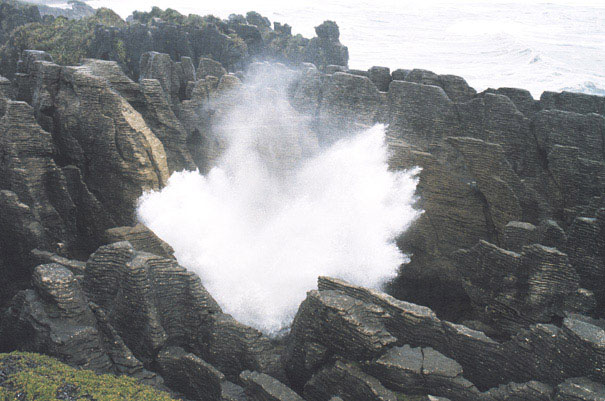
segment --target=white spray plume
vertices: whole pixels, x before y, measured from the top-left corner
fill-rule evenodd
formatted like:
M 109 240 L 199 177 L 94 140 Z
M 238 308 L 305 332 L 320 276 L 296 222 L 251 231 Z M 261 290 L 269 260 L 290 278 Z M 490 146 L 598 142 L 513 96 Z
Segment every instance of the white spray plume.
M 341 278 L 355 284 L 378 288 L 394 277 L 400 265 L 408 260 L 395 245 L 395 240 L 419 214 L 413 207 L 417 170 L 392 172 L 388 169 L 384 127 L 380 125 L 348 136 L 324 149 L 319 146 L 316 136 L 308 127 L 308 119 L 298 114 L 288 103 L 283 69 L 266 67 L 221 105 L 222 116 L 214 127 L 228 143 L 227 149 L 218 164 L 205 176 L 195 172 L 176 172 L 162 191 L 144 194 L 138 210 L 140 220 L 174 248 L 179 263 L 198 273 L 204 285 L 225 311 L 241 322 L 255 327 L 268 334 L 276 334 L 288 327 L 307 291 L 316 288 L 317 276 L 324 275 Z

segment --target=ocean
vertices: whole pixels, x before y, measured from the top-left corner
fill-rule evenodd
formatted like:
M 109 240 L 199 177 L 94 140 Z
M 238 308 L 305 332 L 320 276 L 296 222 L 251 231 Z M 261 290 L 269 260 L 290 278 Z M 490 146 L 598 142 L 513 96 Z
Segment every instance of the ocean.
M 317 0 L 287 2 L 271 0 L 248 1 L 230 0 L 211 2 L 184 0 L 136 0 L 127 2 L 114 0 L 95 0 L 87 2 L 94 7 L 108 6 L 125 18 L 134 10 L 149 10 L 153 4 L 162 8 L 171 7 L 183 13 L 210 14 L 223 18 L 232 13 L 244 13 L 254 9 L 273 21 L 291 24 L 294 32 L 310 37 L 314 36 L 314 27 L 328 19 L 336 21 L 341 29 L 341 42 L 349 47 L 351 68 L 366 69 L 375 65 L 407 69 L 418 68 L 427 69 L 440 74 L 453 74 L 463 76 L 471 86 L 480 91 L 490 87 L 519 87 L 528 89 L 537 99 L 544 90 L 559 91 L 565 90 L 593 94 L 605 95 L 605 0 L 552 0 L 548 2 L 534 0 L 482 1 L 427 0 L 420 1 L 368 0 Z

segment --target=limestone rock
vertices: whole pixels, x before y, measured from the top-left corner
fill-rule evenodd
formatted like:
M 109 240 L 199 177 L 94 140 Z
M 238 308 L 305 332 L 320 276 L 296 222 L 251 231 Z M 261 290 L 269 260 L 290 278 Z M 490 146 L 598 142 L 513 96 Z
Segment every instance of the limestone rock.
M 345 400 L 374 401 L 397 401 L 395 393 L 387 389 L 375 378 L 365 373 L 351 362 L 337 360 L 334 364 L 326 367 L 314 375 L 306 384 L 304 390 L 305 399 L 312 401 L 327 401 L 334 395 L 338 396 Z
M 569 254 L 570 263 L 577 271 L 580 277 L 581 286 L 594 292 L 600 307 L 605 303 L 605 294 L 602 283 L 605 282 L 605 254 L 604 250 L 605 240 L 605 211 L 600 209 L 595 218 L 583 217 L 579 217 L 575 219 L 569 230 L 566 252 Z
M 453 104 L 442 88 L 438 87 L 411 82 L 393 81 L 390 86 L 388 94 L 389 102 L 389 125 L 388 130 L 389 134 L 416 146 L 422 150 L 428 150 L 430 146 L 440 142 L 443 138 L 454 135 L 457 118 Z
M 482 394 L 482 400 L 486 400 L 503 401 L 507 400 L 530 401 L 536 400 L 545 401 L 553 400 L 554 391 L 552 387 L 546 384 L 534 381 L 531 381 L 526 383 L 511 383 L 494 388 Z
M 227 72 L 220 63 L 216 61 L 209 58 L 201 58 L 196 72 L 197 79 L 204 79 L 208 76 L 213 76 L 220 79 L 224 75 L 227 73 Z
M 292 94 L 291 103 L 296 110 L 303 114 L 315 116 L 318 111 L 321 102 L 323 81 L 321 73 L 313 66 L 312 68 L 305 68 L 294 81 L 291 88 Z
M 338 72 L 348 72 L 346 66 L 340 65 L 329 65 L 325 67 L 324 72 L 329 75 Z
M 150 253 L 167 258 L 174 258 L 174 249 L 168 244 L 155 235 L 151 230 L 142 224 L 140 223 L 132 227 L 116 227 L 105 231 L 105 239 L 108 244 L 117 242 L 128 241 L 136 250 Z
M 306 300 L 301 305 L 293 323 L 291 331 L 292 340 L 287 351 L 287 359 L 289 363 L 285 366 L 289 379 L 295 386 L 302 386 L 312 373 L 332 353 L 336 352 L 352 360 L 360 361 L 377 356 L 398 340 L 385 329 L 383 317 L 388 313 L 379 306 L 365 303 L 350 296 L 332 291 L 310 291 Z M 326 326 L 321 322 L 332 322 Z
M 505 249 L 514 251 L 515 252 L 520 252 L 523 246 L 529 245 L 534 243 L 538 243 L 539 236 L 537 227 L 530 223 L 515 221 L 511 221 L 504 226 L 503 243 Z
M 570 266 L 567 256 L 553 248 L 549 248 L 536 244 L 523 247 L 521 254 L 504 250 L 486 242 L 482 241 L 468 251 L 460 251 L 458 267 L 464 278 L 464 287 L 476 308 L 478 314 L 484 316 L 486 322 L 509 334 L 514 334 L 521 328 L 540 322 L 548 323 L 555 319 L 564 315 L 567 299 L 575 296 L 579 290 L 579 277 L 575 269 Z
M 55 141 L 66 164 L 73 164 L 79 167 L 89 191 L 93 193 L 116 222 L 123 225 L 130 224 L 134 219 L 134 210 L 138 197 L 146 190 L 157 189 L 164 185 L 169 175 L 163 145 L 149 128 L 140 114 L 122 97 L 112 90 L 108 81 L 103 78 L 93 75 L 87 67 L 63 67 L 54 103 Z
M 0 76 L 0 98 L 4 98 L 13 99 L 14 95 L 14 92 L 11 81 L 4 77 Z
M 406 74 L 406 81 L 424 85 L 439 86 L 440 88 L 440 81 L 438 75 L 431 71 L 420 69 L 413 69 Z
M 339 29 L 336 23 L 332 21 L 323 21 L 325 22 L 315 28 L 317 37 L 310 40 L 304 51 L 303 57 L 303 61 L 315 64 L 318 68 L 323 70 L 327 65 L 341 65 L 347 67 L 349 56 L 347 47 L 342 45 L 339 40 Z
M 566 111 L 583 114 L 595 113 L 598 114 L 605 115 L 605 101 L 603 96 L 599 96 L 580 93 L 575 93 L 563 91 L 559 93 L 547 91 L 541 94 L 540 103 L 543 108 L 549 110 L 557 110 Z
M 415 393 L 443 396 L 453 400 L 471 400 L 480 398 L 479 390 L 470 382 L 463 377 L 463 369 L 457 362 L 446 357 L 431 348 L 412 348 L 408 345 L 401 347 L 393 347 L 369 366 L 369 371 L 389 388 L 410 394 Z
M 470 100 L 476 95 L 476 91 L 470 87 L 464 78 L 458 76 L 452 75 L 440 75 L 439 77 L 440 85 L 451 100 L 455 102 L 465 102 Z
M 170 173 L 185 170 L 195 170 L 195 165 L 189 151 L 188 146 L 189 135 L 182 123 L 176 115 L 167 100 L 162 90 L 160 82 L 154 79 L 141 79 L 141 86 L 142 96 L 144 100 L 145 108 L 141 108 L 142 115 L 151 130 L 161 142 L 166 153 L 167 165 Z
M 318 115 L 319 131 L 329 142 L 339 138 L 339 133 L 354 129 L 360 125 L 368 127 L 379 121 L 384 105 L 378 90 L 369 78 L 338 72 L 326 77 L 323 86 L 323 95 Z
M 112 363 L 104 348 L 94 315 L 89 308 L 77 282 L 72 273 L 61 265 L 50 265 L 38 266 L 34 273 L 35 290 L 25 290 L 16 295 L 2 319 L 1 329 L 2 349 L 18 349 L 44 353 L 54 356 L 74 366 L 79 366 L 101 372 L 111 372 Z
M 194 344 L 205 341 L 199 334 L 198 328 L 208 323 L 209 315 L 220 312 L 218 305 L 202 287 L 199 278 L 177 265 L 174 260 L 162 258 L 151 254 L 136 252 L 128 242 L 120 242 L 99 248 L 91 257 L 87 263 L 83 286 L 89 299 L 108 312 L 110 321 L 132 351 L 142 360 L 148 361 L 169 341 L 173 344 L 177 341 Z
M 217 401 L 221 400 L 222 389 L 221 385 L 224 380 L 224 375 L 213 367 L 194 354 L 188 353 L 180 347 L 168 347 L 159 352 L 157 359 L 160 371 L 165 380 L 167 385 L 193 399 L 203 401 Z
M 486 93 L 482 97 L 478 97 L 468 102 L 455 105 L 460 119 L 460 133 L 454 136 L 468 136 L 483 140 L 490 143 L 500 144 L 504 151 L 506 158 L 514 171 L 521 176 L 536 176 L 538 167 L 538 156 L 534 139 L 530 132 L 530 121 L 520 112 L 512 101 L 507 96 L 491 93 Z
M 573 401 L 577 400 L 588 401 L 601 401 L 605 400 L 605 386 L 602 384 L 593 382 L 585 378 L 575 378 L 566 380 L 565 382 L 558 386 L 556 396 L 554 399 L 557 401 Z
M 536 101 L 528 90 L 515 88 L 499 88 L 494 92 L 496 93 L 507 96 L 515 105 L 517 109 L 527 117 L 530 118 L 534 116 L 537 112 L 541 110 L 541 106 L 539 101 Z
M 375 84 L 379 91 L 386 92 L 388 91 L 390 83 L 392 79 L 389 68 L 385 67 L 373 66 L 368 71 L 368 76 L 373 83 Z
M 582 157 L 588 159 L 601 161 L 605 158 L 603 133 L 605 129 L 605 117 L 593 114 L 584 115 L 570 112 L 555 110 L 543 110 L 536 114 L 534 122 L 535 128 L 535 135 L 540 149 L 547 155 L 552 151 L 555 145 L 559 145 L 577 147 L 580 151 Z
M 398 80 L 405 81 L 405 80 L 407 76 L 410 72 L 410 70 L 402 69 L 397 69 L 393 71 L 391 75 L 393 80 Z
M 324 298 L 341 299 L 343 295 L 360 302 L 359 307 L 367 310 L 378 307 L 387 313 L 377 316 L 384 330 L 397 339 L 397 344 L 408 344 L 412 347 L 430 347 L 462 366 L 465 378 L 482 391 L 509 382 L 524 383 L 535 381 L 550 385 L 556 385 L 569 378 L 584 376 L 596 381 L 603 380 L 602 366 L 605 362 L 602 340 L 605 330 L 580 316 L 570 316 L 564 319 L 562 328 L 547 324 L 536 324 L 520 331 L 508 341 L 500 342 L 488 338 L 485 334 L 460 325 L 438 319 L 430 309 L 398 300 L 377 291 L 350 285 L 336 279 L 320 278 L 319 288 Z M 358 354 L 333 348 L 330 339 L 317 334 L 340 330 L 343 319 L 352 319 L 355 315 L 355 309 L 343 310 L 339 319 L 307 319 L 310 314 L 303 304 L 292 330 L 292 346 L 286 354 L 286 366 L 291 384 L 296 388 L 307 382 L 311 376 L 326 366 L 327 361 L 339 356 L 347 359 Z M 530 286 L 536 284 L 538 275 L 533 274 Z M 308 346 L 313 342 L 323 345 L 326 349 L 322 352 L 320 346 Z M 323 352 L 324 357 L 312 357 Z M 312 291 L 309 297 L 318 297 Z
M 284 374 L 279 355 L 275 347 L 268 338 L 258 331 L 240 323 L 227 314 L 214 314 L 210 323 L 202 332 L 207 342 L 200 354 L 208 361 L 218 368 L 230 381 L 236 381 L 240 372 L 244 370 L 252 370 L 268 374 L 278 379 L 284 379 Z
M 461 152 L 473 176 L 476 180 L 477 186 L 485 198 L 488 206 L 489 218 L 493 224 L 494 228 L 499 239 L 503 240 L 505 227 L 508 222 L 522 220 L 524 216 L 523 212 L 529 208 L 533 203 L 530 199 L 526 189 L 519 177 L 513 170 L 508 162 L 500 145 L 490 144 L 476 139 L 459 137 L 457 138 L 448 138 L 448 142 Z
M 245 387 L 245 391 L 252 401 L 303 401 L 303 398 L 301 397 L 292 390 L 277 380 L 268 375 L 256 372 L 246 371 L 242 372 L 239 376 Z
M 35 64 L 36 62 L 41 61 L 53 62 L 52 57 L 46 52 L 38 50 L 24 50 L 17 65 L 17 73 L 15 77 L 17 88 L 16 100 L 23 101 L 31 103 L 35 89 L 35 81 L 31 78 L 34 78 Z

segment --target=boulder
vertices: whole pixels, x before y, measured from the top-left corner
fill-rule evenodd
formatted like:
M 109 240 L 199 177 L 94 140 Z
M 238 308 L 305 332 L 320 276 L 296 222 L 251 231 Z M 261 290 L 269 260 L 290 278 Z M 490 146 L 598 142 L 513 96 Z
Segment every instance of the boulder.
M 303 401 L 303 398 L 301 397 L 292 390 L 277 380 L 268 375 L 256 372 L 252 372 L 247 370 L 241 373 L 239 377 L 245 388 L 245 392 L 250 399 L 256 401 Z
M 339 29 L 336 23 L 332 21 L 327 21 L 314 28 L 318 37 L 311 39 L 304 50 L 303 61 L 312 63 L 322 70 L 329 65 L 336 65 L 347 66 L 349 57 L 348 48 L 340 43 L 339 38 Z
M 390 349 L 383 355 L 371 363 L 368 368 L 369 372 L 389 388 L 409 394 L 428 394 L 446 397 L 451 400 L 480 400 L 480 392 L 474 385 L 463 377 L 463 369 L 457 362 L 444 356 L 431 348 L 414 348 L 406 345 L 402 347 L 394 347 Z
M 330 400 L 334 395 L 346 400 L 373 401 L 396 401 L 397 397 L 395 393 L 389 390 L 382 385 L 379 380 L 365 373 L 353 363 L 345 361 L 337 360 L 334 364 L 327 366 L 314 375 L 307 383 L 304 388 L 304 395 L 306 400 L 313 401 L 325 401 Z
M 222 393 L 222 383 L 225 379 L 223 374 L 194 354 L 188 353 L 180 347 L 169 346 L 159 352 L 157 358 L 157 363 L 160 371 L 168 386 L 184 394 L 189 398 L 202 401 L 220 401 Z

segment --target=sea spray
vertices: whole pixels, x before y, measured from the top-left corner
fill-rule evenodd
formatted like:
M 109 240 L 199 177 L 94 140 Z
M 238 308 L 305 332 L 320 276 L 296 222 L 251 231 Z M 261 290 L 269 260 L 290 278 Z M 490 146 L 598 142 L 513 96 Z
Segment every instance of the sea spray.
M 286 89 L 292 77 L 283 70 L 267 67 L 258 72 L 241 88 L 220 105 L 221 113 L 213 127 L 227 143 L 225 154 L 205 176 L 197 172 L 180 172 L 173 174 L 164 190 L 145 194 L 140 200 L 139 219 L 174 248 L 179 263 L 198 273 L 203 283 L 225 311 L 240 321 L 272 335 L 288 327 L 307 291 L 316 288 L 317 276 L 324 275 L 341 278 L 355 284 L 378 288 L 394 277 L 406 258 L 396 246 L 395 240 L 420 213 L 413 208 L 417 171 L 391 171 L 388 167 L 388 149 L 385 142 L 385 128 L 380 125 L 344 136 L 339 141 L 322 148 L 309 125 L 309 120 L 292 109 L 287 100 Z

